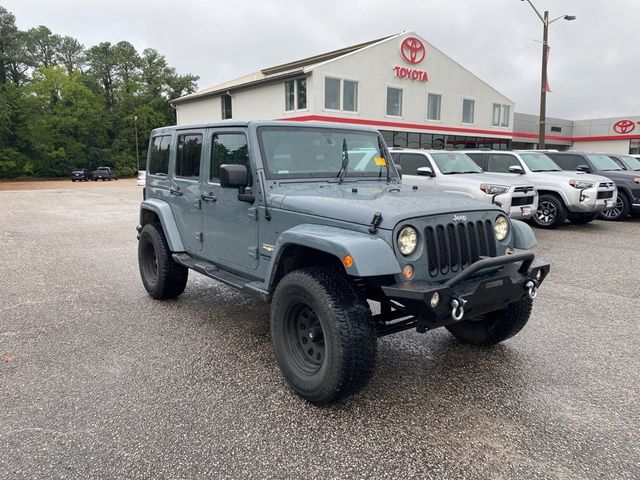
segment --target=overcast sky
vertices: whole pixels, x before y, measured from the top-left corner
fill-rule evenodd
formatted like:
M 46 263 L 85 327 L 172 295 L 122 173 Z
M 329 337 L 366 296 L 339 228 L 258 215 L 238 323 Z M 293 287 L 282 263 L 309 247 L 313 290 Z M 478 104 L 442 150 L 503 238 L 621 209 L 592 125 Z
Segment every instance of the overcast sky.
M 199 88 L 204 88 L 259 69 L 392 34 L 412 30 L 516 102 L 516 112 L 538 113 L 541 46 L 542 24 L 528 4 L 520 0 L 398 0 L 381 2 L 360 0 L 261 0 L 192 0 L 188 2 L 163 0 L 0 0 L 0 4 L 13 13 L 20 29 L 46 24 L 54 33 L 73 36 L 87 46 L 103 41 L 128 40 L 140 50 L 149 47 L 159 50 L 180 73 L 192 73 L 200 76 Z M 549 77 L 552 94 L 548 96 L 547 115 L 573 119 L 613 116 L 640 115 L 640 0 L 533 0 L 539 11 L 549 9 L 551 18 L 565 14 L 577 15 L 577 21 L 559 20 L 551 25 Z

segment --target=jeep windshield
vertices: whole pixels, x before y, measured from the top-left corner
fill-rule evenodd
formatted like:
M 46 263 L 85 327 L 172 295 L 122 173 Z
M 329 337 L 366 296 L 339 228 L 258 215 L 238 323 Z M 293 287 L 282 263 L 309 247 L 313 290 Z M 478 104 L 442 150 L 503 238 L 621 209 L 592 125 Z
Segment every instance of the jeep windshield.
M 439 170 L 445 175 L 452 174 L 477 173 L 483 173 L 482 169 L 469 157 L 465 154 L 456 152 L 430 153 Z
M 542 153 L 520 153 L 521 158 L 523 159 L 529 169 L 533 172 L 537 172 L 560 171 L 562 170 L 551 158 L 546 155 Z
M 269 126 L 258 128 L 258 135 L 261 152 L 268 178 L 273 179 L 324 178 L 337 180 L 343 164 L 343 145 L 347 144 L 348 163 L 344 180 L 363 178 L 380 178 L 386 180 L 386 161 L 380 151 L 381 142 L 377 133 L 372 132 L 349 130 L 327 127 L 309 127 Z
M 586 156 L 592 163 L 597 170 L 606 171 L 618 171 L 623 169 L 617 163 L 607 156 L 602 154 L 587 154 Z

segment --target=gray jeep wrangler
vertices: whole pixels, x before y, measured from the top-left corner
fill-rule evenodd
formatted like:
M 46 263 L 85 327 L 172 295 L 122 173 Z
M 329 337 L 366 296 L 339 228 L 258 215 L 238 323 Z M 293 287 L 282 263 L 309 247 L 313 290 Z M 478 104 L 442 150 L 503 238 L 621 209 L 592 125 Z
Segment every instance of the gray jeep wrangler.
M 538 286 L 549 272 L 549 264 L 534 257 L 533 252 L 515 252 L 535 246 L 534 234 L 525 223 L 508 219 L 499 207 L 463 198 L 403 185 L 380 133 L 373 129 L 312 123 L 233 121 L 214 124 L 160 128 L 151 132 L 146 181 L 140 213 L 138 257 L 141 277 L 147 292 L 156 299 L 175 298 L 184 291 L 190 269 L 271 302 L 271 336 L 276 359 L 286 381 L 303 398 L 317 404 L 331 403 L 363 388 L 373 375 L 378 337 L 414 328 L 420 333 L 443 326 L 462 342 L 492 346 L 518 333 L 528 321 Z M 374 316 L 370 301 L 379 303 Z

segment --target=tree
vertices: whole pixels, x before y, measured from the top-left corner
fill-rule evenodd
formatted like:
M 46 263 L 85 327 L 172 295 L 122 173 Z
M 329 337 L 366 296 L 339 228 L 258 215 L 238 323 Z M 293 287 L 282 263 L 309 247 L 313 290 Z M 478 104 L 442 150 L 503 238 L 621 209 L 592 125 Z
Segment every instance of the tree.
M 99 84 L 103 93 L 107 107 L 111 108 L 114 104 L 115 100 L 114 89 L 114 83 L 116 75 L 116 59 L 114 53 L 114 48 L 110 42 L 102 42 L 86 50 L 86 57 L 89 68 L 89 73 Z
M 55 35 L 45 26 L 42 25 L 28 30 L 26 37 L 26 46 L 34 67 L 50 67 L 56 65 L 58 54 L 62 39 L 59 35 Z
M 61 38 L 56 57 L 56 62 L 63 65 L 66 67 L 68 74 L 78 69 L 81 73 L 84 63 L 84 46 L 77 40 L 68 36 L 66 36 Z

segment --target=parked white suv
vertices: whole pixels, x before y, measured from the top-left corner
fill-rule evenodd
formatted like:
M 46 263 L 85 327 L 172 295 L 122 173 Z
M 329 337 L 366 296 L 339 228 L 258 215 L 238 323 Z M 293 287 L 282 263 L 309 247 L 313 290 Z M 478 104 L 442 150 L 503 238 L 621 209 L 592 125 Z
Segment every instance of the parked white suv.
M 567 219 L 574 223 L 583 224 L 592 221 L 598 213 L 616 205 L 617 190 L 613 181 L 606 177 L 578 172 L 563 171 L 550 157 L 541 152 L 527 151 L 485 151 L 475 150 L 466 152 L 481 168 L 494 175 L 507 179 L 519 179 L 534 184 L 540 196 L 537 212 L 532 219 L 537 226 L 544 228 L 554 228 L 563 224 Z
M 519 178 L 508 178 L 487 174 L 466 155 L 458 151 L 404 149 L 392 148 L 391 153 L 394 161 L 402 167 L 403 184 L 422 186 L 436 189 L 446 193 L 461 195 L 499 206 L 514 219 L 530 219 L 537 210 L 538 200 L 538 195 L 532 183 Z

